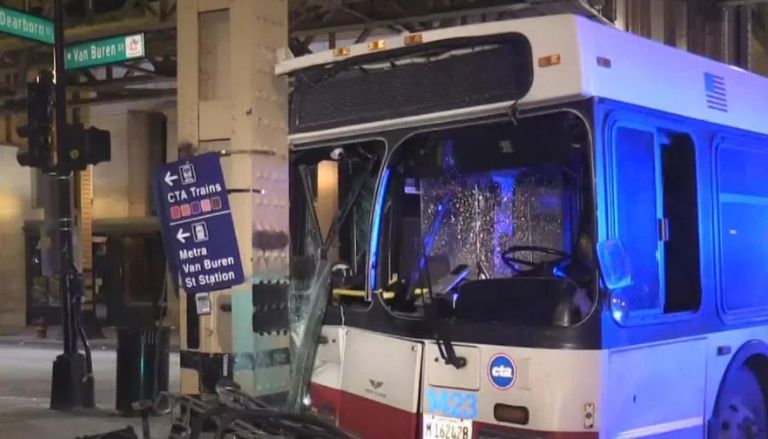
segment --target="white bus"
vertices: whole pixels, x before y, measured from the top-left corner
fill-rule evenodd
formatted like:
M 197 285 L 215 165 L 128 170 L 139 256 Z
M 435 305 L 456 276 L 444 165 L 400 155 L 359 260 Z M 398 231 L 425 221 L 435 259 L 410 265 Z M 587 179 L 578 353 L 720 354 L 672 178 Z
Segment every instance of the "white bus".
M 292 211 L 294 291 L 318 291 L 329 300 L 310 390 L 313 408 L 364 439 L 455 438 L 497 439 L 570 438 L 767 438 L 768 342 L 768 80 L 745 71 L 652 42 L 578 16 L 560 15 L 479 24 L 398 36 L 283 61 L 276 70 L 291 80 Z M 336 266 L 329 280 L 317 266 Z

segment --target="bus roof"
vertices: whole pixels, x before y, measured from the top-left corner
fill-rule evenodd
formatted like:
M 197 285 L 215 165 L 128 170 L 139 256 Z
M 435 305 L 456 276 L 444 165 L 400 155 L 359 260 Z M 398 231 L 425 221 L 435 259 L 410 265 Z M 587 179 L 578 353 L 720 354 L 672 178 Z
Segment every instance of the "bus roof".
M 459 38 L 520 32 L 527 37 L 532 47 L 534 76 L 532 88 L 517 104 L 523 108 L 589 97 L 605 98 L 758 133 L 768 134 L 768 126 L 763 115 L 768 114 L 768 79 L 744 70 L 649 40 L 576 15 L 555 15 L 469 25 L 422 32 L 417 39 L 405 34 L 369 43 L 358 44 L 343 50 L 320 52 L 281 62 L 276 68 L 276 74 L 289 74 L 298 70 L 330 64 L 367 54 L 400 48 L 416 41 L 420 44 Z M 396 127 L 407 120 L 379 121 L 377 129 Z M 472 113 L 473 108 L 468 108 L 450 112 L 455 120 L 458 112 Z M 429 115 L 419 116 L 419 125 L 429 121 Z M 337 134 L 343 134 L 344 129 L 336 129 Z M 435 113 L 433 118 L 440 119 L 440 114 Z M 331 137 L 330 132 L 319 137 Z

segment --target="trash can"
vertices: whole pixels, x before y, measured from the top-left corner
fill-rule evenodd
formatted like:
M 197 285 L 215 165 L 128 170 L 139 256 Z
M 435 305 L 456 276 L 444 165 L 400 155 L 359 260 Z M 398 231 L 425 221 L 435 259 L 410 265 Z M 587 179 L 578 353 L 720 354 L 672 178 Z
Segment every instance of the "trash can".
M 169 375 L 169 356 L 170 328 L 166 327 L 152 328 L 118 328 L 117 333 L 118 338 L 116 378 L 116 410 L 126 416 L 138 415 L 132 407 L 132 403 L 143 400 L 154 400 L 160 391 L 168 391 Z

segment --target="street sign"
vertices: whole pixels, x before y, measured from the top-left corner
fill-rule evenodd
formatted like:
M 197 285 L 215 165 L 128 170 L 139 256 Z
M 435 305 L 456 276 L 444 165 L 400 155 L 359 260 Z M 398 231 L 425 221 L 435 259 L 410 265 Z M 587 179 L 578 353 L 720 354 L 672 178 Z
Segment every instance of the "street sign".
M 54 27 L 53 22 L 47 19 L 15 10 L 10 8 L 0 6 L 0 32 L 5 33 L 24 38 L 50 44 L 54 44 Z
M 129 35 L 110 37 L 98 40 L 70 45 L 65 48 L 65 69 L 69 70 L 124 62 L 132 59 L 143 58 L 145 54 L 145 38 L 143 33 Z M 54 44 L 54 29 L 53 22 L 45 18 L 0 6 L 0 32 L 24 38 L 49 44 Z
M 133 59 L 145 57 L 145 52 L 144 35 L 140 33 L 130 35 L 113 37 L 71 45 L 66 47 L 65 52 L 65 68 L 68 70 L 109 64 L 120 63 Z
M 160 212 L 163 239 L 167 250 L 175 262 L 175 268 L 181 279 L 181 286 L 190 294 L 226 289 L 244 282 L 244 276 L 228 198 L 218 153 L 206 153 L 189 159 L 162 166 L 156 180 L 161 206 Z

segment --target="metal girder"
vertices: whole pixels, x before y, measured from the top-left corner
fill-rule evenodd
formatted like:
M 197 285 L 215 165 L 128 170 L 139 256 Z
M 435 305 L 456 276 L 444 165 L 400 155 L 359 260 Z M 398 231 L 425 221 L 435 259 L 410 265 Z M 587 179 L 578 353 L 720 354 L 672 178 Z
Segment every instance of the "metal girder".
M 447 4 L 454 9 L 445 9 L 420 15 L 407 15 L 413 9 L 405 9 L 399 12 L 405 15 L 375 20 L 361 13 L 354 14 L 358 22 L 350 23 L 344 20 L 346 24 L 317 27 L 318 21 L 306 18 L 312 13 L 319 14 L 316 7 L 306 14 L 294 14 L 293 26 L 290 32 L 291 38 L 290 48 L 294 56 L 302 56 L 313 52 L 305 40 L 316 35 L 317 39 L 327 43 L 327 48 L 335 48 L 338 40 L 357 43 L 361 43 L 370 38 L 376 38 L 387 34 L 408 32 L 412 33 L 438 28 L 490 21 L 496 21 L 510 18 L 563 13 L 573 13 L 587 16 L 605 23 L 610 24 L 591 4 L 602 5 L 598 0 L 532 0 L 515 2 L 490 0 L 453 0 Z M 346 3 L 336 8 L 336 15 L 346 14 L 350 8 Z M 460 5 L 487 5 L 482 7 L 462 8 L 455 6 Z M 418 2 L 407 2 L 411 8 Z M 333 22 L 333 19 L 326 17 L 326 21 Z M 423 5 L 426 0 L 420 0 Z M 305 6 L 312 5 L 306 2 Z
M 302 37 L 317 34 L 360 32 L 366 29 L 388 29 L 396 31 L 422 29 L 428 24 L 437 24 L 429 27 L 439 27 L 452 24 L 458 24 L 470 17 L 479 18 L 484 15 L 498 19 L 519 15 L 538 15 L 552 13 L 563 13 L 568 12 L 591 16 L 605 22 L 596 9 L 592 8 L 587 0 L 529 0 L 516 2 L 504 1 L 470 1 L 462 8 L 456 8 L 417 15 L 406 15 L 383 19 L 375 19 L 358 12 L 356 22 L 339 25 L 326 18 L 325 20 L 313 21 L 306 16 L 312 12 L 297 15 L 292 24 L 291 36 Z M 351 8 L 346 7 L 339 9 L 338 14 Z
M 406 17 L 395 19 L 362 21 L 359 23 L 340 26 L 332 26 L 321 28 L 303 28 L 299 26 L 291 31 L 291 36 L 304 37 L 311 35 L 324 34 L 332 32 L 338 33 L 355 32 L 361 32 L 367 29 L 384 29 L 396 26 L 411 25 L 426 22 L 439 21 L 473 15 L 492 14 L 496 14 L 501 12 L 518 11 L 526 7 L 522 4 L 513 4 L 504 6 L 498 6 L 490 8 L 472 9 L 431 14 L 414 17 Z
M 70 83 L 67 86 L 72 89 L 83 89 L 92 90 L 98 92 L 105 91 L 126 90 L 130 90 L 130 87 L 141 86 L 147 86 L 163 84 L 174 84 L 177 78 L 167 77 L 161 77 L 154 75 L 138 75 L 114 79 L 98 79 L 91 75 L 90 79 L 84 82 Z M 83 76 L 89 75 L 89 71 L 82 71 Z
M 120 93 L 110 94 L 101 94 L 95 97 L 73 100 L 69 101 L 67 105 L 73 108 L 82 107 L 91 105 L 108 103 L 112 104 L 119 103 L 125 103 L 163 99 L 176 98 L 176 88 L 173 89 L 134 89 L 126 90 Z
M 103 93 L 94 97 L 80 98 L 71 98 L 67 100 L 67 108 L 75 108 L 87 106 L 95 104 L 116 103 L 124 103 L 141 101 L 170 99 L 176 97 L 176 89 L 172 88 L 164 89 L 146 88 L 138 89 L 122 90 L 117 92 Z M 8 99 L 0 105 L 0 114 L 23 114 L 26 110 L 26 99 Z
M 742 6 L 755 5 L 764 3 L 768 3 L 768 0 L 721 0 L 720 4 L 725 7 Z

